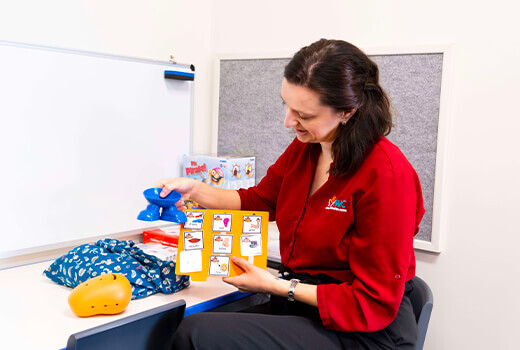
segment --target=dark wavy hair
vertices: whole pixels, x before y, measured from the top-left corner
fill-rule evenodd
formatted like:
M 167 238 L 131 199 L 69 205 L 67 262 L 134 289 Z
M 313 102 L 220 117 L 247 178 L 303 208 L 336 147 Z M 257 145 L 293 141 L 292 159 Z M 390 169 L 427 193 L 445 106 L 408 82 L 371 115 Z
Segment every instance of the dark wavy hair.
M 333 161 L 330 173 L 339 176 L 348 176 L 357 170 L 379 138 L 389 134 L 393 125 L 390 100 L 379 83 L 379 71 L 377 65 L 364 53 L 357 47 L 345 41 L 322 39 L 299 50 L 285 67 L 284 76 L 289 83 L 311 89 L 319 94 L 321 103 L 339 112 L 348 112 L 355 109 L 356 111 L 345 125 L 339 124 L 338 129 L 338 134 L 332 145 Z

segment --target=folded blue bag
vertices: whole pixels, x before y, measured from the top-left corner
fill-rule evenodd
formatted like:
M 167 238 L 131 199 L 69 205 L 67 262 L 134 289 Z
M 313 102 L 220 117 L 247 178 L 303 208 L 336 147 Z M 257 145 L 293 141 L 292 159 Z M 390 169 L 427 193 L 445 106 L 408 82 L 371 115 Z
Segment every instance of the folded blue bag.
M 114 272 L 124 274 L 132 284 L 132 299 L 139 299 L 159 292 L 170 294 L 189 286 L 189 276 L 175 275 L 175 261 L 163 261 L 154 256 L 145 253 L 130 240 L 121 241 L 114 239 L 98 240 L 95 244 L 84 244 L 74 248 L 53 262 L 42 274 L 59 284 L 74 288 L 81 283 L 93 277 Z

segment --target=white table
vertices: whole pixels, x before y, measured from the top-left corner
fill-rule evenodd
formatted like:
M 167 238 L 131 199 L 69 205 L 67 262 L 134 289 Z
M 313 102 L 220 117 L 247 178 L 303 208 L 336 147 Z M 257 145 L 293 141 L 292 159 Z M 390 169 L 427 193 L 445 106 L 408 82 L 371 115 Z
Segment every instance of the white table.
M 210 277 L 204 282 L 191 282 L 191 286 L 175 294 L 166 294 L 158 293 L 139 300 L 132 300 L 124 312 L 118 315 L 102 315 L 85 318 L 77 317 L 70 309 L 68 303 L 68 296 L 73 289 L 56 284 L 42 274 L 43 272 L 54 260 L 47 260 L 43 262 L 32 263 L 0 270 L 0 349 L 47 349 L 56 350 L 65 348 L 69 335 L 84 330 L 182 299 L 186 301 L 186 315 L 209 310 L 247 296 L 240 292 L 234 287 L 224 283 L 220 277 Z M 272 261 L 279 262 L 278 230 L 275 222 L 269 222 L 268 259 Z M 36 255 L 32 259 L 50 259 L 51 255 L 59 256 L 72 247 L 67 247 L 49 253 Z M 124 239 L 133 239 L 137 242 L 141 235 L 134 237 L 127 237 Z M 24 263 L 21 259 L 15 260 L 9 263 Z M 273 269 L 272 273 L 277 274 Z
M 47 349 L 56 350 L 65 348 L 68 338 L 71 334 L 125 317 L 181 299 L 185 300 L 188 313 L 203 311 L 243 297 L 236 288 L 223 282 L 220 277 L 208 277 L 206 282 L 191 282 L 191 286 L 175 294 L 165 294 L 159 293 L 137 300 L 132 300 L 123 313 L 116 315 L 101 315 L 84 318 L 77 317 L 70 309 L 68 303 L 68 296 L 73 289 L 56 284 L 41 273 L 53 262 L 51 260 L 0 271 L 0 349 Z

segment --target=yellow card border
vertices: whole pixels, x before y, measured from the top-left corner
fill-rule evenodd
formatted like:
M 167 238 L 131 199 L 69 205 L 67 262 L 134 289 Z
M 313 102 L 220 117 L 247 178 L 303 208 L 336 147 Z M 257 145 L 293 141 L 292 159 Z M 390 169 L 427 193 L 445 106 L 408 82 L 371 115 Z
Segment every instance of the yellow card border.
M 223 256 L 236 256 L 248 260 L 258 267 L 265 269 L 267 268 L 268 221 L 269 217 L 269 212 L 259 211 L 226 210 L 214 209 L 185 209 L 184 212 L 205 212 L 204 216 L 202 229 L 185 229 L 183 223 L 181 226 L 178 243 L 175 273 L 179 275 L 190 275 L 193 281 L 205 281 L 208 276 L 215 277 L 209 274 L 210 258 L 212 255 Z M 180 254 L 184 249 L 184 232 L 191 231 L 199 231 L 203 231 L 204 248 L 201 250 L 202 260 L 202 270 L 198 272 L 180 273 Z M 261 230 L 262 246 L 262 254 L 250 257 L 241 255 L 241 244 L 240 239 L 242 235 L 253 233 L 243 233 L 243 224 L 244 216 L 253 216 L 251 215 L 262 216 Z M 213 234 L 225 235 L 229 235 L 233 237 L 232 242 L 232 254 L 213 254 Z M 231 232 L 227 233 L 225 232 L 213 231 L 213 214 L 232 214 L 232 221 Z M 242 274 L 243 270 L 231 262 L 229 268 L 229 276 L 236 276 Z

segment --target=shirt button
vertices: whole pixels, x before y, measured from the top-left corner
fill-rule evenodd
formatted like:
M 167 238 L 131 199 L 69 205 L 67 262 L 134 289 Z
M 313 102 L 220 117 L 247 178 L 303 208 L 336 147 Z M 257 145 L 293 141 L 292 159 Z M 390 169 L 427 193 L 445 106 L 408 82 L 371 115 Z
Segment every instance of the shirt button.
M 400 280 L 401 279 L 401 275 L 397 274 L 394 276 L 396 280 Z

